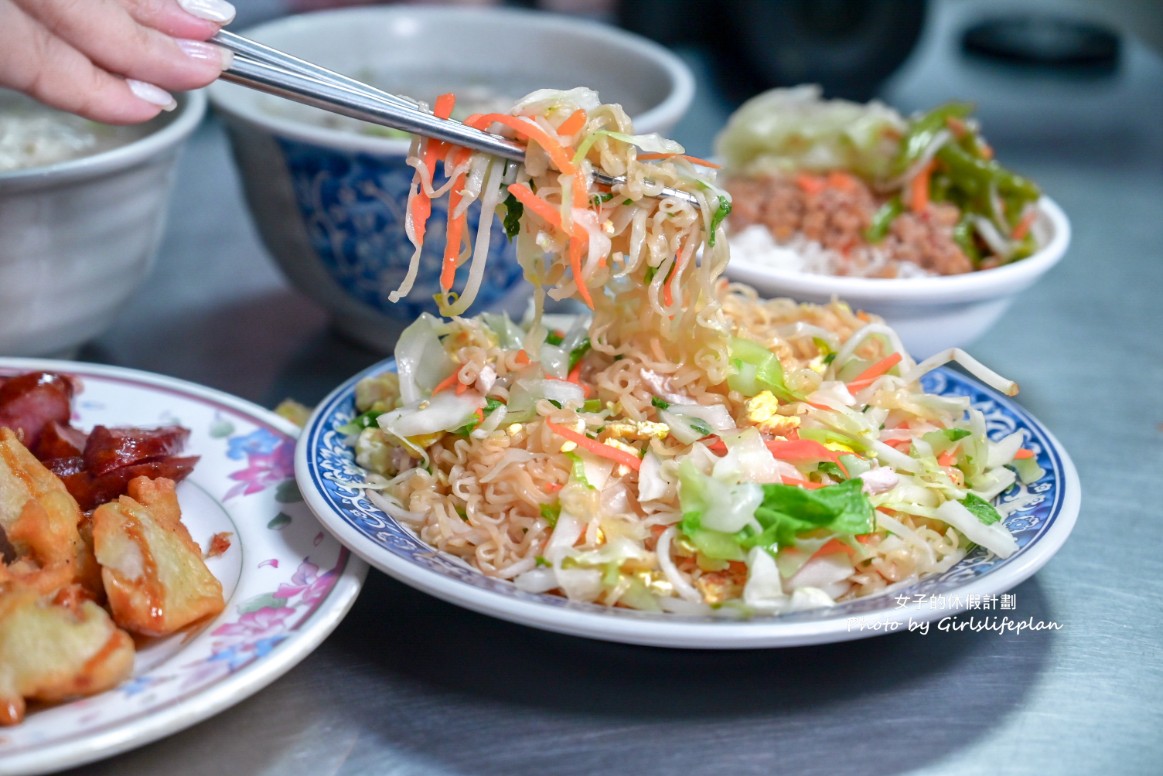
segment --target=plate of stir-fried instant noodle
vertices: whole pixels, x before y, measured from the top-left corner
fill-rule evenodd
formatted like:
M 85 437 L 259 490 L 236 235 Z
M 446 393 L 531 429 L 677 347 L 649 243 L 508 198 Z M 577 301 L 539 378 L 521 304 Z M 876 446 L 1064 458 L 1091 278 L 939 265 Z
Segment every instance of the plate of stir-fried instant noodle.
M 1018 387 L 958 348 L 916 362 L 886 323 L 837 301 L 825 306 L 759 298 L 753 289 L 721 279 L 728 252 L 721 226 L 731 204 L 705 163 L 658 136 L 635 135 L 622 110 L 581 89 L 533 93 L 507 113 L 470 117 L 465 122 L 528 143 L 527 162 L 515 168 L 485 156 L 417 140 L 411 159 L 417 173 L 409 213 L 419 247 L 432 197 L 452 196 L 439 301 L 445 317 L 423 315 L 401 335 L 392 359 L 351 378 L 317 406 L 297 447 L 296 477 L 310 507 L 341 541 L 378 568 L 424 591 L 472 609 L 544 629 L 617 641 L 679 647 L 780 646 L 857 638 L 952 614 L 1013 587 L 1041 567 L 1065 541 L 1078 514 L 1080 494 L 1075 468 L 1050 433 L 1011 399 Z M 536 293 L 527 321 L 497 314 L 466 315 L 481 277 L 488 227 L 468 236 L 456 216 L 473 201 L 498 210 Z M 580 302 L 585 312 L 565 319 L 544 315 L 544 296 Z M 623 179 L 608 187 L 593 183 L 596 167 Z M 434 188 L 432 171 L 442 163 L 450 184 Z M 664 196 L 663 185 L 685 196 Z

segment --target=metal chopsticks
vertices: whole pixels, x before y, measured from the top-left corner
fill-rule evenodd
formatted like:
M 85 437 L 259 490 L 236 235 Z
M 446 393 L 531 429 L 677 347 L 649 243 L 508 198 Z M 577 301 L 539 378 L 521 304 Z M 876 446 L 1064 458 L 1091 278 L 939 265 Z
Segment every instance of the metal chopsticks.
M 210 40 L 234 53 L 231 63 L 221 76 L 223 80 L 339 114 L 484 152 L 510 161 L 524 162 L 525 147 L 504 137 L 472 128 L 452 119 L 441 119 L 413 101 L 378 89 L 359 81 L 226 30 L 221 30 Z M 664 187 L 657 196 L 679 197 L 698 206 L 698 199 L 687 192 Z M 604 185 L 614 186 L 626 180 L 596 170 L 593 179 Z

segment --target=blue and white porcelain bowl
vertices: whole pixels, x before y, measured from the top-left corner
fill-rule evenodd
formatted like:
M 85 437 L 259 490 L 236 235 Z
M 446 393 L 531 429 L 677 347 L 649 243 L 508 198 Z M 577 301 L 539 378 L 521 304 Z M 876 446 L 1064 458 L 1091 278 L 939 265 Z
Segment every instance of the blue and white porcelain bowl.
M 444 210 L 442 201 L 434 203 L 421 270 L 410 296 L 392 304 L 387 296 L 400 285 L 414 249 L 405 231 L 404 211 L 413 170 L 406 163 L 409 138 L 387 136 L 383 130 L 230 84 L 217 83 L 209 91 L 212 104 L 225 123 L 250 212 L 267 249 L 294 286 L 327 309 L 339 331 L 376 350 L 389 353 L 401 329 L 425 311 L 437 313 L 434 301 L 443 251 Z M 396 6 L 355 8 L 289 17 L 245 31 L 246 36 L 391 91 L 431 103 L 440 91 L 456 92 L 459 102 L 489 100 L 506 105 L 536 88 L 596 88 L 604 101 L 622 104 L 642 132 L 668 132 L 687 110 L 693 97 L 694 77 L 678 57 L 650 41 L 603 24 L 542 12 L 514 10 Z M 487 275 L 471 313 L 501 309 L 522 313 L 530 295 L 510 244 L 499 227 L 494 230 Z

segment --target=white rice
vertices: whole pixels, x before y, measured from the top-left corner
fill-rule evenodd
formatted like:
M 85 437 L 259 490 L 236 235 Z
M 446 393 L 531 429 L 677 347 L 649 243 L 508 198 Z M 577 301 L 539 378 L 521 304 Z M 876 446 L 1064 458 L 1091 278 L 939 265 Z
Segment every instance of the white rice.
M 776 242 L 769 229 L 762 224 L 755 224 L 729 236 L 732 258 L 756 266 L 787 272 L 800 272 L 823 275 L 841 275 L 851 277 L 926 277 L 934 274 L 911 262 L 896 261 L 880 248 L 870 246 L 847 255 L 825 248 L 819 243 L 798 235 L 783 243 Z

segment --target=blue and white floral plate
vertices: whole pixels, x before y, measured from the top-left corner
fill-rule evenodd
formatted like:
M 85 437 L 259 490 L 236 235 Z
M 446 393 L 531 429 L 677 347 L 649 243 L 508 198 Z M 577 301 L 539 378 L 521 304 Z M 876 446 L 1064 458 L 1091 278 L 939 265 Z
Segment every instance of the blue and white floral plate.
M 743 620 L 650 613 L 568 601 L 558 596 L 522 592 L 510 583 L 488 577 L 450 556 L 436 551 L 366 499 L 360 487 L 365 477 L 339 429 L 354 416 L 354 388 L 359 379 L 395 368 L 391 358 L 356 375 L 333 391 L 316 409 L 303 432 L 296 453 L 296 477 L 305 500 L 322 522 L 346 545 L 378 569 L 429 594 L 482 613 L 552 631 L 618 642 L 681 648 L 742 648 L 779 647 L 842 641 L 913 628 L 972 609 L 987 609 L 999 623 L 1014 602 L 1006 593 L 1041 568 L 1062 546 L 1074 526 L 1080 507 L 1080 483 L 1071 460 L 1050 432 L 1016 403 L 954 370 L 939 369 L 926 377 L 925 389 L 938 394 L 966 396 L 985 414 L 990 435 L 997 439 L 1018 430 L 1026 432 L 1026 447 L 1034 451 L 1046 474 L 1037 482 L 1012 488 L 995 503 L 1021 549 L 1004 561 L 978 549 L 947 572 L 834 607 Z
M 216 534 L 228 534 L 229 549 L 206 562 L 222 583 L 228 605 L 222 614 L 200 627 L 139 646 L 133 678 L 113 690 L 69 703 L 31 708 L 21 725 L 0 729 L 0 773 L 46 772 L 86 763 L 153 741 L 204 720 L 262 689 L 306 657 L 338 625 L 357 597 L 368 567 L 325 531 L 304 504 L 292 476 L 297 429 L 282 417 L 235 397 L 182 381 L 133 370 L 73 362 L 0 358 L 0 376 L 32 371 L 59 372 L 79 379 L 80 389 L 74 400 L 74 426 L 87 430 L 98 424 L 150 426 L 178 423 L 192 430 L 185 452 L 201 456 L 192 474 L 177 488 L 184 521 L 194 539 L 205 549 Z

